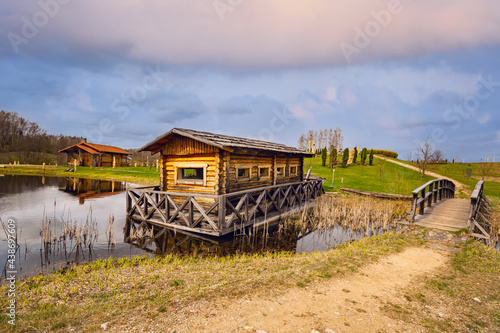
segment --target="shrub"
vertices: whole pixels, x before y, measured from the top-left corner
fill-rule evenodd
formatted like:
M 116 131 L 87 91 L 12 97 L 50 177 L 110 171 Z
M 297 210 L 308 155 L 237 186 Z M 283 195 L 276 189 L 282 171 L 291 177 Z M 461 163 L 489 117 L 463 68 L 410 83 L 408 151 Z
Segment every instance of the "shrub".
M 353 164 L 355 164 L 357 160 L 358 152 L 357 147 L 354 148 Z
M 396 158 L 398 157 L 398 153 L 392 151 L 386 150 L 377 149 L 373 149 L 374 154 L 376 154 L 384 156 L 391 158 Z
M 342 162 L 342 167 L 346 168 L 347 166 L 348 161 L 349 157 L 349 149 L 347 148 L 346 147 L 343 153 Z
M 330 153 L 330 159 L 329 164 L 330 168 L 333 168 L 335 164 L 337 159 L 337 155 L 338 153 L 336 148 L 334 147 L 332 147 Z
M 369 165 L 371 166 L 373 165 L 374 151 L 375 150 L 371 149 L 369 157 Z
M 322 150 L 321 154 L 322 162 L 322 166 L 326 166 L 327 154 L 327 149 L 325 146 Z
M 367 156 L 368 155 L 367 148 L 363 148 L 361 152 L 361 163 L 363 166 L 366 162 Z

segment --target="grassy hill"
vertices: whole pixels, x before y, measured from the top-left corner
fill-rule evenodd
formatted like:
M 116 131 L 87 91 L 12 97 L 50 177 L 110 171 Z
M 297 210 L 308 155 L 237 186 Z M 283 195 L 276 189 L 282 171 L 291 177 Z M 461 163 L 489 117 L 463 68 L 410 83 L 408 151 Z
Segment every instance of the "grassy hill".
M 375 157 L 372 166 L 367 164 L 363 165 L 357 164 L 343 168 L 339 165 L 336 166 L 334 188 L 331 187 L 332 179 L 332 169 L 321 166 L 321 156 L 305 159 L 304 166 L 305 170 L 312 166 L 312 174 L 322 177 L 327 179 L 324 185 L 325 191 L 338 191 L 340 187 L 373 192 L 400 194 L 411 194 L 412 191 L 423 184 L 420 181 L 420 174 L 417 172 L 392 163 L 380 160 Z M 428 176 L 424 177 L 424 183 L 435 178 Z M 383 171 L 382 176 L 379 170 L 379 162 L 382 163 L 380 167 Z

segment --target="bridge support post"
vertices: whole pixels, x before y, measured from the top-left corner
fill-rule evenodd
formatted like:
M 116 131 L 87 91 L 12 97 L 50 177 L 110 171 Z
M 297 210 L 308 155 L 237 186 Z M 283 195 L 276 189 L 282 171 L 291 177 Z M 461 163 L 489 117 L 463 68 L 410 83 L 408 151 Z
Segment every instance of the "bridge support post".
M 431 207 L 432 205 L 432 201 L 433 191 L 434 183 L 431 183 L 429 186 L 429 194 L 427 202 L 428 200 L 428 207 Z
M 420 203 L 419 212 L 420 215 L 424 215 L 425 203 L 425 187 L 421 192 L 421 199 L 422 199 Z

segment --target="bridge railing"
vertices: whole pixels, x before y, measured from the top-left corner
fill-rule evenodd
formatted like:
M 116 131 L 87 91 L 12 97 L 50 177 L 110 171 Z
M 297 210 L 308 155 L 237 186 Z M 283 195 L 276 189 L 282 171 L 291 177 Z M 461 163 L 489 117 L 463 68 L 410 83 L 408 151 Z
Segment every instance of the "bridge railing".
M 415 218 L 417 214 L 417 207 L 418 209 L 418 214 L 423 216 L 426 203 L 428 207 L 431 207 L 433 203 L 437 203 L 439 200 L 443 200 L 449 198 L 454 198 L 455 192 L 455 185 L 452 181 L 445 179 L 439 179 L 435 180 L 432 180 L 421 186 L 413 191 L 412 194 L 413 197 L 412 201 L 411 222 L 414 222 Z
M 491 203 L 486 197 L 483 193 L 484 187 L 484 181 L 479 181 L 476 185 L 474 190 L 471 195 L 470 200 L 471 198 L 470 214 L 469 219 L 470 229 L 475 237 L 490 239 L 490 232 L 491 224 L 489 220 L 492 215 L 492 208 Z

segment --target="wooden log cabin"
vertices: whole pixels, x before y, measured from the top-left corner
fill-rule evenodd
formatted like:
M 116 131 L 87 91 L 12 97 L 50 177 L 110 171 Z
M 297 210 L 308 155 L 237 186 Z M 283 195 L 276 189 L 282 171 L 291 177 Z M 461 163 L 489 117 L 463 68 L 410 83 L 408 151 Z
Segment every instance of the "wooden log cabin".
M 90 143 L 84 141 L 82 142 L 60 150 L 59 153 L 67 153 L 67 161 L 68 165 L 74 165 L 75 161 L 78 166 L 107 167 L 112 167 L 114 165 L 118 167 L 127 165 L 127 156 L 131 154 L 129 152 L 117 147 L 110 146 Z
M 156 188 L 129 189 L 127 197 L 127 212 L 129 216 L 140 220 L 174 228 L 220 236 L 239 229 L 265 221 L 269 222 L 269 218 L 279 219 L 284 213 L 309 204 L 323 193 L 322 186 L 324 179 L 313 178 L 305 179 L 304 170 L 304 158 L 314 155 L 282 144 L 185 129 L 174 128 L 141 148 L 139 151 L 149 151 L 153 154 L 160 153 L 161 170 L 160 175 L 160 186 Z

